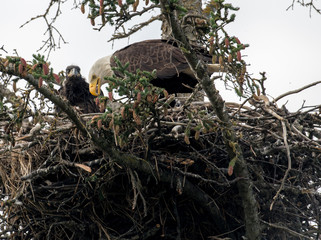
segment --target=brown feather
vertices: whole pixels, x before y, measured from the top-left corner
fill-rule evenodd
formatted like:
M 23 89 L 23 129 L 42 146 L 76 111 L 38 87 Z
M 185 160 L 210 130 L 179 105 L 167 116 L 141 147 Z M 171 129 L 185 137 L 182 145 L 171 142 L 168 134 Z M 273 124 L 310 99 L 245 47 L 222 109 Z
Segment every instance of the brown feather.
M 85 80 L 80 74 L 80 68 L 77 66 L 68 66 L 66 70 L 67 74 L 66 73 L 66 78 L 64 82 L 62 87 L 59 90 L 59 95 L 68 100 L 68 101 L 72 106 L 76 106 L 81 113 L 88 113 L 99 112 L 99 109 L 94 100 L 94 96 L 90 94 L 89 89 L 89 85 Z M 68 77 L 68 71 L 72 68 L 77 68 L 79 72 L 79 76 L 74 76 Z
M 157 71 L 157 78 L 151 81 L 153 85 L 164 88 L 170 93 L 187 93 L 193 91 L 189 88 L 185 87 L 183 84 L 193 87 L 199 82 L 189 70 L 189 66 L 182 52 L 175 43 L 164 40 L 156 39 L 158 40 L 148 40 L 135 43 L 115 52 L 111 58 L 111 67 L 116 67 L 115 57 L 123 64 L 129 63 L 128 72 L 135 73 L 137 69 L 150 72 L 156 69 Z M 207 62 L 211 62 L 211 57 L 201 53 L 202 58 Z M 115 71 L 116 76 L 122 77 L 119 72 Z

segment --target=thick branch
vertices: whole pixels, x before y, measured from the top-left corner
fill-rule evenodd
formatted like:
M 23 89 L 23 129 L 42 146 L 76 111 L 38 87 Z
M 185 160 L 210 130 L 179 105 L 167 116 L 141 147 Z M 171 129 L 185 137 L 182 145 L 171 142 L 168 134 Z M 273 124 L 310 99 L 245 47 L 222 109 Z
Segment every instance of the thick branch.
M 236 135 L 232 128 L 231 122 L 227 112 L 225 110 L 224 101 L 216 89 L 214 84 L 210 79 L 207 73 L 206 68 L 202 62 L 198 59 L 196 54 L 191 47 L 181 28 L 178 24 L 178 20 L 174 12 L 175 7 L 171 1 L 161 0 L 162 11 L 171 27 L 174 38 L 178 40 L 180 45 L 187 60 L 196 77 L 200 82 L 210 101 L 219 119 L 221 120 L 226 147 L 228 151 L 231 160 L 236 158 L 235 173 L 238 177 L 245 178 L 238 182 L 239 193 L 242 200 L 245 217 L 246 235 L 248 239 L 260 239 L 260 224 L 258 214 L 257 205 L 252 188 L 252 183 L 250 179 L 247 167 L 240 147 L 236 141 Z

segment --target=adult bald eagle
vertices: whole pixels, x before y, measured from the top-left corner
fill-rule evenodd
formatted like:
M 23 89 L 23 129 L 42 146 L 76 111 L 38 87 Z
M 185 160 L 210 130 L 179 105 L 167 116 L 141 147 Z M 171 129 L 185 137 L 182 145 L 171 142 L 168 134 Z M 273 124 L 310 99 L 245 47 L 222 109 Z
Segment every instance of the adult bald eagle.
M 188 64 L 182 52 L 175 43 L 164 40 L 157 39 L 155 40 L 148 40 L 135 43 L 115 52 L 112 56 L 104 57 L 96 61 L 90 70 L 88 79 L 91 93 L 96 96 L 100 94 L 100 88 L 101 84 L 105 83 L 104 77 L 115 75 L 121 77 L 120 73 L 112 71 L 111 67 L 116 67 L 115 58 L 116 56 L 123 65 L 129 63 L 128 71 L 135 74 L 137 69 L 150 72 L 156 69 L 157 71 L 157 77 L 151 81 L 152 84 L 166 89 L 168 93 L 191 93 L 192 89 L 186 86 L 194 87 L 198 82 Z M 220 71 L 222 70 L 219 64 L 212 64 L 212 59 L 210 55 L 203 53 L 199 53 L 200 58 L 207 63 L 209 74 Z
M 68 100 L 72 106 L 76 106 L 78 110 L 82 113 L 88 113 L 99 112 L 99 109 L 94 100 L 94 96 L 90 94 L 89 89 L 89 85 L 81 75 L 79 66 L 71 65 L 66 68 L 66 78 L 61 87 L 58 91 L 60 96 Z

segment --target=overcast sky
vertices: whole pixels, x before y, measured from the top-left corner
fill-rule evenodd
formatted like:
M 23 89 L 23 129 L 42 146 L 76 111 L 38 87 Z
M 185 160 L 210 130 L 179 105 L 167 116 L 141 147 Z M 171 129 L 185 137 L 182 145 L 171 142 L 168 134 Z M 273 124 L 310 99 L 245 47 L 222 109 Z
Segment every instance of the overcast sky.
M 273 98 L 283 93 L 303 86 L 313 82 L 321 80 L 320 68 L 321 46 L 321 16 L 313 12 L 311 18 L 307 9 L 297 5 L 293 10 L 286 10 L 293 0 L 240 0 L 234 2 L 234 6 L 240 7 L 235 22 L 228 27 L 229 35 L 235 35 L 244 43 L 251 44 L 244 53 L 246 61 L 252 65 L 247 69 L 256 77 L 260 77 L 259 72 L 266 71 L 268 79 L 266 83 L 267 92 Z M 73 0 L 64 4 L 62 9 L 63 13 L 58 19 L 55 25 L 69 44 L 61 44 L 61 48 L 51 53 L 49 60 L 56 73 L 63 70 L 70 64 L 76 64 L 81 67 L 83 76 L 87 78 L 90 67 L 98 58 L 108 55 L 130 43 L 142 40 L 160 38 L 160 23 L 155 23 L 148 28 L 139 32 L 128 39 L 107 42 L 113 31 L 113 27 L 106 27 L 100 32 L 93 30 L 89 20 L 77 9 L 73 9 Z M 46 27 L 43 19 L 38 19 L 22 28 L 18 28 L 29 19 L 43 13 L 47 7 L 49 1 L 41 0 L 16 1 L 8 0 L 1 0 L 0 9 L 0 23 L 1 29 L 0 48 L 3 44 L 9 55 L 13 55 L 13 49 L 17 49 L 18 53 L 27 60 L 32 60 L 32 54 L 37 52 L 42 43 L 46 38 Z M 321 104 L 321 84 L 287 99 L 289 101 L 287 107 L 294 111 L 298 109 L 306 99 L 306 105 L 312 105 Z M 231 92 L 225 90 L 220 85 L 220 91 L 226 101 L 236 101 Z M 286 100 L 277 103 L 282 105 Z M 1 51 L 2 56 L 6 55 Z

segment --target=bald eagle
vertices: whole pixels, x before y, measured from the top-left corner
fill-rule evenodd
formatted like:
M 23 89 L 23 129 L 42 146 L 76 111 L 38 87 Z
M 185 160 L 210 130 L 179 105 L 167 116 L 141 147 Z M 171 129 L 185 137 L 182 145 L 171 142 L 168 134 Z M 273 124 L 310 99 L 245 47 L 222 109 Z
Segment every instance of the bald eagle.
M 72 106 L 76 106 L 78 110 L 82 113 L 88 113 L 99 112 L 99 109 L 94 100 L 94 96 L 90 94 L 89 89 L 89 85 L 81 75 L 79 66 L 71 65 L 66 68 L 66 78 L 61 87 L 58 91 L 60 96 L 67 100 Z
M 128 71 L 135 74 L 137 69 L 150 72 L 156 69 L 157 71 L 157 77 L 150 82 L 155 86 L 166 89 L 169 94 L 176 93 L 191 93 L 193 88 L 198 82 L 189 66 L 189 65 L 179 47 L 173 42 L 157 39 L 155 40 L 148 40 L 135 43 L 115 52 L 112 56 L 104 57 L 96 61 L 90 70 L 88 79 L 91 94 L 96 96 L 100 94 L 100 86 L 107 81 L 105 81 L 104 77 L 112 76 L 114 74 L 119 77 L 122 75 L 116 71 L 112 71 L 112 67 L 116 67 L 115 56 L 123 65 L 129 63 Z M 209 75 L 214 72 L 218 72 L 222 70 L 219 64 L 212 64 L 212 59 L 210 55 L 205 53 L 199 53 L 199 57 L 207 64 Z

